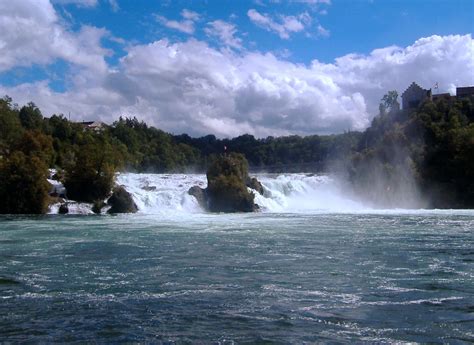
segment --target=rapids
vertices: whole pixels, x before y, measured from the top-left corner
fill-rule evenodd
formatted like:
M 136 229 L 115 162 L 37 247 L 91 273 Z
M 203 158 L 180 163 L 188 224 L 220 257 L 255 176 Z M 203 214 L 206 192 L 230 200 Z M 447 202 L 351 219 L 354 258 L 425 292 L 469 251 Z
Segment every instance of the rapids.
M 371 210 L 354 196 L 347 192 L 345 186 L 335 178 L 327 175 L 303 174 L 256 174 L 257 179 L 261 182 L 264 188 L 264 195 L 255 192 L 255 202 L 259 205 L 262 212 L 269 213 L 276 213 L 287 212 L 291 213 L 324 212 L 353 212 Z M 141 214 L 150 214 L 203 213 L 204 211 L 198 204 L 196 199 L 187 193 L 192 186 L 207 187 L 207 182 L 205 174 L 152 174 L 118 173 L 116 183 L 123 186 L 132 196 Z M 69 214 L 93 214 L 90 204 L 80 203 L 69 201 Z M 55 204 L 50 209 L 50 214 L 58 214 L 59 204 Z M 54 181 L 54 189 L 62 190 L 63 186 Z
M 257 343 L 451 343 L 473 343 L 474 273 L 474 210 L 423 210 L 371 209 L 346 192 L 348 188 L 334 177 L 308 174 L 256 175 L 264 187 L 264 195 L 255 196 L 262 212 L 252 213 L 220 214 L 204 212 L 186 191 L 193 185 L 206 186 L 205 175 L 124 174 L 117 175 L 117 181 L 131 193 L 139 209 L 139 213 L 101 216 L 77 216 L 90 213 L 90 205 L 75 203 L 69 205 L 72 215 L 0 216 L 0 340 L 9 343 L 210 343 L 214 344 Z
M 264 195 L 255 192 L 255 201 L 261 208 L 262 212 L 304 212 L 319 211 L 342 212 L 355 211 L 364 209 L 364 205 L 348 194 L 344 193 L 342 184 L 330 176 L 309 174 L 255 174 L 264 187 Z M 132 195 L 141 213 L 152 214 L 175 212 L 203 212 L 194 197 L 187 194 L 188 189 L 195 185 L 205 188 L 207 184 L 205 175 L 195 174 L 142 174 L 124 173 L 117 176 L 117 183 L 124 186 Z

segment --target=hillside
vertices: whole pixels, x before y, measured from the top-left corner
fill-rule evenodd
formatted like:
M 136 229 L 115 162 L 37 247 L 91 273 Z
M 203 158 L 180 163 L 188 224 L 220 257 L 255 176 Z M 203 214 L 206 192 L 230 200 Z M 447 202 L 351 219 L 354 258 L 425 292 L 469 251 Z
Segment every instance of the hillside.
M 259 139 L 247 134 L 231 139 L 219 139 L 212 135 L 196 138 L 185 135 L 172 135 L 132 118 L 122 118 L 110 125 L 92 129 L 81 123 L 73 123 L 60 114 L 45 118 L 33 102 L 19 109 L 8 96 L 0 100 L 0 173 L 8 177 L 12 170 L 24 171 L 22 175 L 0 181 L 1 213 L 16 208 L 9 200 L 14 189 L 21 195 L 28 195 L 24 189 L 35 190 L 44 194 L 44 185 L 39 187 L 24 174 L 32 169 L 23 166 L 35 161 L 37 176 L 47 176 L 47 167 L 65 171 L 65 176 L 83 181 L 81 174 L 86 174 L 90 180 L 101 182 L 93 188 L 105 190 L 101 194 L 107 194 L 114 171 L 123 170 L 142 172 L 204 172 L 212 156 L 226 151 L 245 154 L 251 169 L 272 172 L 315 172 L 330 171 L 346 177 L 358 194 L 379 207 L 413 207 L 474 208 L 474 103 L 472 97 L 457 98 L 449 97 L 426 100 L 416 108 L 399 110 L 396 92 L 389 92 L 382 100 L 379 113 L 364 132 L 350 132 L 339 135 L 270 137 Z M 43 206 L 31 210 L 44 210 Z M 36 200 L 46 199 L 42 196 Z

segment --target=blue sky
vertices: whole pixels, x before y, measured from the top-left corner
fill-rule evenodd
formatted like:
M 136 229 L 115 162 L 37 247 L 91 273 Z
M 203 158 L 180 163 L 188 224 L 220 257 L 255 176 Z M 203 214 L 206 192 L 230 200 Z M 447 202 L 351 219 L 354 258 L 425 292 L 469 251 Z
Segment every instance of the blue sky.
M 454 92 L 456 86 L 474 83 L 473 57 L 474 2 L 467 0 L 432 1 L 332 0 L 244 0 L 173 1 L 141 0 L 38 0 L 0 1 L 0 92 L 7 93 L 20 103 L 27 101 L 26 96 L 45 108 L 46 113 L 71 112 L 78 119 L 101 119 L 108 122 L 127 111 L 171 132 L 187 132 L 198 135 L 213 131 L 224 137 L 249 132 L 258 136 L 272 135 L 325 133 L 364 128 L 373 116 L 380 96 L 390 88 L 400 92 L 415 78 L 427 88 L 439 81 L 442 91 Z M 451 65 L 445 72 L 438 69 L 444 65 Z M 149 90 L 154 85 L 160 85 L 160 90 Z
M 85 24 L 107 28 L 115 35 L 126 40 L 144 43 L 164 38 L 168 38 L 174 41 L 185 40 L 193 37 L 213 44 L 217 43 L 208 37 L 203 30 L 207 22 L 219 19 L 233 23 L 244 40 L 245 49 L 264 51 L 281 52 L 287 50 L 291 55 L 285 55 L 289 60 L 306 64 L 315 59 L 325 62 L 330 62 L 340 56 L 351 53 L 367 54 L 374 49 L 390 45 L 406 46 L 419 38 L 434 35 L 465 34 L 474 32 L 474 2 L 469 0 L 369 0 L 341 1 L 335 0 L 313 4 L 309 4 L 302 1 L 256 1 L 234 0 L 185 1 L 117 0 L 119 10 L 113 11 L 108 1 L 99 1 L 97 6 L 93 7 L 78 6 L 74 3 L 54 5 L 61 12 L 67 11 L 72 17 L 73 28 L 77 30 L 81 24 Z M 307 12 L 312 19 L 312 23 L 302 31 L 291 34 L 290 39 L 282 39 L 276 34 L 256 26 L 246 13 L 252 8 L 261 13 L 268 14 L 277 21 L 280 15 L 297 16 Z M 194 34 L 190 35 L 158 24 L 153 15 L 158 14 L 170 20 L 182 21 L 180 13 L 184 8 L 200 14 L 200 19 L 196 21 Z M 318 24 L 330 32 L 328 37 L 321 37 L 317 32 Z

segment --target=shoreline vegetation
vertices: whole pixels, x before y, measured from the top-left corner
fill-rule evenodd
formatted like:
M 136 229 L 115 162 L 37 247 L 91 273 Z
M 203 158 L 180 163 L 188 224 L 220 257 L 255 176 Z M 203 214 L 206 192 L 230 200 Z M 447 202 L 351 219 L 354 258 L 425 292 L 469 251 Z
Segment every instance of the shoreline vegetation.
M 63 199 L 52 191 L 47 179 L 51 168 L 57 171 L 54 178 L 64 184 L 69 199 L 94 204 L 94 208 L 100 211 L 108 198 L 110 209 L 136 212 L 136 207 L 127 192 L 114 184 L 115 173 L 119 171 L 165 173 L 207 172 L 209 186 L 206 192 L 195 189 L 193 193 L 200 194 L 210 211 L 256 210 L 251 194 L 245 189 L 251 182 L 258 191 L 258 181 L 248 178 L 248 171 L 334 173 L 346 180 L 356 194 L 380 207 L 474 208 L 474 100 L 472 96 L 457 99 L 447 98 L 427 99 L 416 108 L 400 110 L 396 91 L 389 91 L 381 101 L 379 113 L 365 131 L 328 135 L 270 137 L 259 139 L 247 134 L 231 139 L 218 139 L 213 134 L 195 139 L 186 134 L 172 135 L 133 118 L 120 118 L 112 124 L 91 128 L 82 123 L 71 122 L 64 115 L 43 116 L 39 108 L 30 103 L 20 108 L 7 95 L 0 100 L 0 214 L 39 214 L 47 212 L 49 205 Z M 239 198 L 225 201 L 218 198 L 228 191 Z

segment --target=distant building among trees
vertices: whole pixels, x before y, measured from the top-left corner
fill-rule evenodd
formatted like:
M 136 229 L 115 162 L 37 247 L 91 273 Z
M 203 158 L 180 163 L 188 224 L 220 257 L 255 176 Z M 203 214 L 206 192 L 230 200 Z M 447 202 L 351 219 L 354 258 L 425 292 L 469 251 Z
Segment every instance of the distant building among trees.
M 90 121 L 86 122 L 85 121 L 78 123 L 81 124 L 85 129 L 92 130 L 98 132 L 100 132 L 104 130 L 107 125 L 105 123 L 98 121 Z
M 474 86 L 469 86 L 471 87 L 458 87 L 456 90 L 456 97 L 458 98 L 474 96 Z

